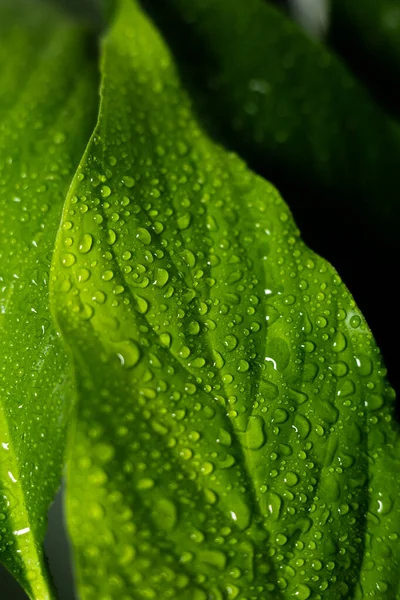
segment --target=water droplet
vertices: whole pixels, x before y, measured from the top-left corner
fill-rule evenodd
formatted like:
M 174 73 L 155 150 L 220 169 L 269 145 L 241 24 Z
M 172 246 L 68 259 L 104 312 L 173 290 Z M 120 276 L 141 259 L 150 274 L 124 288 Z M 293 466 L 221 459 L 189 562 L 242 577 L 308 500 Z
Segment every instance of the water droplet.
M 246 432 L 241 435 L 241 439 L 242 445 L 249 449 L 254 450 L 260 449 L 264 445 L 265 441 L 264 424 L 264 420 L 259 416 L 251 416 L 248 421 L 247 426 Z
M 270 516 L 274 521 L 278 521 L 279 519 L 282 506 L 282 501 L 281 497 L 277 494 L 273 492 L 269 493 L 269 494 L 267 499 L 268 503 L 267 505 Z
M 268 326 L 270 326 L 274 324 L 279 318 L 280 317 L 280 313 L 278 311 L 274 306 L 270 305 L 267 304 L 265 308 L 266 319 Z
M 113 271 L 109 270 L 105 270 L 102 274 L 101 278 L 105 281 L 110 281 L 112 278 L 113 280 L 114 275 Z
M 309 420 L 303 415 L 299 414 L 296 414 L 294 421 L 293 427 L 297 432 L 302 439 L 306 439 L 309 434 L 311 430 L 311 424 Z
M 122 178 L 122 180 L 123 184 L 128 188 L 132 188 L 135 184 L 135 180 L 130 176 L 127 175 Z
M 135 297 L 137 304 L 137 310 L 142 314 L 146 314 L 147 311 L 149 306 L 147 300 L 144 298 L 140 296 L 136 295 Z
M 93 451 L 94 456 L 99 459 L 102 463 L 108 462 L 114 457 L 115 453 L 115 449 L 110 444 L 104 443 L 99 443 L 94 446 Z
M 200 531 L 196 529 L 192 531 L 192 532 L 190 535 L 190 539 L 197 543 L 202 543 L 204 540 L 204 534 Z
M 189 448 L 182 448 L 179 453 L 180 456 L 185 460 L 189 460 L 192 458 L 193 454 L 192 450 Z
M 309 599 L 311 595 L 311 591 L 308 586 L 303 584 L 299 584 L 296 589 L 295 594 L 295 596 L 296 600 L 308 600 L 308 597 Z
M 109 197 L 111 193 L 111 190 L 109 186 L 104 185 L 101 189 L 101 195 L 105 198 Z
M 105 293 L 99 290 L 100 291 L 95 292 L 92 297 L 92 300 L 98 303 L 99 304 L 104 304 L 106 297 Z
M 273 416 L 273 421 L 279 424 L 286 422 L 288 418 L 288 414 L 286 410 L 282 408 L 278 408 L 274 411 Z
M 65 253 L 67 254 L 64 254 L 62 261 L 63 266 L 68 268 L 75 264 L 76 260 L 76 258 L 74 254 L 70 253 Z
M 339 361 L 339 362 L 331 364 L 329 368 L 336 377 L 343 377 L 347 374 L 349 369 L 347 364 L 343 361 Z
M 147 229 L 143 228 L 138 228 L 136 235 L 136 238 L 140 240 L 143 244 L 149 245 L 151 242 L 151 235 L 149 231 Z
M 202 368 L 205 364 L 205 359 L 201 357 L 197 357 L 190 362 L 189 365 L 190 366 L 194 368 Z
M 286 369 L 290 361 L 290 352 L 289 347 L 286 341 L 281 338 L 273 338 L 268 345 L 268 350 L 267 348 L 268 355 L 265 357 L 272 360 L 278 370 L 282 371 Z
M 121 363 L 124 367 L 129 368 L 134 367 L 138 362 L 140 358 L 140 350 L 138 346 L 134 341 L 130 340 L 131 341 L 122 341 L 115 345 L 116 351 Z
M 218 369 L 222 369 L 225 365 L 225 361 L 222 355 L 217 351 L 213 351 L 214 366 Z M 223 376 L 224 383 L 228 383 L 227 379 L 225 379 L 231 377 L 230 381 L 232 381 L 232 376 L 228 374 L 227 374 Z
M 308 398 L 307 394 L 298 390 L 291 388 L 289 391 L 289 397 L 294 400 L 295 400 L 297 404 L 301 405 L 308 401 L 309 398 Z
M 229 351 L 233 351 L 237 346 L 238 342 L 238 339 L 233 335 L 227 335 L 224 340 L 224 343 L 226 347 Z
M 206 476 L 212 473 L 214 469 L 214 467 L 212 463 L 210 462 L 204 462 L 201 468 L 201 473 Z
M 159 234 L 163 232 L 164 230 L 164 225 L 159 221 L 155 221 L 153 224 L 153 228 L 156 234 Z
M 183 230 L 189 227 L 191 220 L 191 215 L 188 213 L 187 213 L 180 217 L 179 217 L 177 221 L 179 229 L 182 230 Z
M 246 372 L 249 370 L 250 366 L 247 360 L 242 359 L 238 361 L 237 367 L 237 371 L 240 372 Z
M 377 394 L 368 394 L 366 399 L 365 404 L 368 409 L 373 411 L 375 410 L 379 410 L 384 405 L 384 401 L 383 397 Z
M 273 383 L 265 379 L 262 380 L 262 384 L 260 387 L 262 393 L 267 399 L 271 401 L 276 399 L 277 398 L 279 394 L 279 390 L 277 386 Z
M 156 268 L 156 278 L 154 282 L 157 286 L 161 288 L 165 286 L 169 279 L 169 275 L 168 271 L 162 268 L 158 268 L 157 270 Z
M 355 329 L 359 327 L 361 323 L 361 318 L 357 315 L 353 315 L 350 320 L 350 326 Z
M 196 335 L 198 334 L 200 330 L 200 326 L 198 322 L 197 321 L 193 321 L 189 323 L 188 329 L 188 333 L 192 335 Z
M 286 544 L 288 540 L 287 536 L 283 535 L 285 534 L 278 533 L 276 537 L 276 543 L 280 546 L 282 546 Z
M 112 229 L 108 229 L 107 236 L 107 242 L 109 245 L 113 245 L 115 242 L 117 237 L 116 232 Z
M 294 486 L 298 483 L 299 479 L 297 475 L 293 472 L 288 472 L 285 474 L 284 481 L 289 487 L 293 487 Z
M 81 253 L 87 253 L 91 250 L 93 243 L 93 239 L 91 235 L 87 233 L 85 233 L 80 240 L 78 248 Z
M 360 375 L 365 377 L 371 375 L 371 374 L 373 370 L 373 365 L 371 360 L 367 355 L 363 354 L 358 354 L 355 358 L 358 369 L 358 371 Z
M 345 350 L 347 346 L 347 342 L 346 338 L 342 332 L 338 331 L 335 336 L 333 342 L 332 350 L 337 353 L 339 353 Z
M 138 480 L 136 487 L 137 490 L 147 490 L 153 488 L 155 484 L 154 480 L 150 478 L 142 478 Z
M 79 269 L 77 274 L 79 283 L 86 282 L 90 277 L 90 272 L 89 270 L 85 268 L 80 268 L 82 269 Z
M 65 142 L 66 138 L 66 137 L 65 133 L 61 132 L 56 132 L 54 135 L 53 140 L 55 144 L 59 145 Z
M 337 395 L 341 397 L 342 398 L 347 397 L 355 393 L 355 385 L 353 381 L 349 379 L 347 379 L 339 383 L 338 388 Z
M 170 532 L 176 527 L 177 521 L 177 509 L 174 503 L 170 500 L 166 498 L 161 498 L 155 502 L 154 508 L 152 512 L 152 517 L 158 527 L 162 530 Z
M 160 341 L 162 345 L 166 348 L 169 348 L 171 345 L 171 338 L 170 334 L 166 333 L 161 333 L 160 336 Z
M 210 550 L 205 550 L 197 553 L 197 557 L 200 562 L 206 563 L 219 570 L 222 571 L 225 569 L 227 561 L 227 556 L 222 551 Z

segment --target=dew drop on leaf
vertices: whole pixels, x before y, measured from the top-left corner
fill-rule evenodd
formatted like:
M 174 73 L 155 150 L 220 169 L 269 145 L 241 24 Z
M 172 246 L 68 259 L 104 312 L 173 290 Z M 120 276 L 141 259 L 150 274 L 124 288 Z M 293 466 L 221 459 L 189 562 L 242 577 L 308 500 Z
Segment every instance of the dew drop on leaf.
M 85 233 L 80 240 L 78 248 L 81 253 L 87 253 L 91 250 L 93 243 L 93 239 L 90 233 Z
M 123 341 L 115 344 L 115 348 L 118 356 L 122 365 L 127 368 L 133 367 L 139 362 L 140 356 L 140 351 L 138 345 L 134 341 L 130 340 L 131 341 Z

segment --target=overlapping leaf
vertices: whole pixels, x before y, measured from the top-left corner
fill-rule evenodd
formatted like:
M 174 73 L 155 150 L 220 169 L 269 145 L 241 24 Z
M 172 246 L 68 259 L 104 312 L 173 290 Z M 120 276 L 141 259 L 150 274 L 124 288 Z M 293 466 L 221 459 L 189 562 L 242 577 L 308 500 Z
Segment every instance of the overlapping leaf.
M 74 356 L 79 395 L 75 435 L 72 439 L 67 491 L 69 528 L 74 548 L 80 596 L 84 600 L 124 598 L 226 599 L 398 599 L 399 507 L 395 483 L 398 461 L 393 449 L 398 439 L 390 418 L 391 393 L 375 343 L 357 307 L 334 269 L 305 246 L 286 206 L 272 186 L 249 171 L 241 161 L 215 144 L 197 123 L 190 100 L 181 85 L 168 48 L 135 1 L 122 0 L 113 27 L 103 42 L 102 95 L 99 121 L 68 195 L 52 268 L 52 299 L 58 322 Z
M 50 262 L 66 192 L 89 135 L 96 103 L 95 71 L 86 58 L 86 35 L 45 4 L 14 1 L 0 4 L 0 330 L 0 559 L 17 578 L 31 597 L 41 600 L 51 597 L 42 546 L 46 527 L 46 514 L 59 482 L 62 467 L 66 424 L 71 405 L 71 389 L 67 357 L 51 321 L 48 298 L 48 286 Z

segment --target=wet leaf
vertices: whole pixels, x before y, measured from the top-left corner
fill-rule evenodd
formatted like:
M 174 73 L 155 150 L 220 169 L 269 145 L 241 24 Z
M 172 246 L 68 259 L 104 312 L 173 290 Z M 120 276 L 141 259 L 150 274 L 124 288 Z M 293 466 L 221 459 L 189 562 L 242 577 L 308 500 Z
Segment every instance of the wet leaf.
M 0 559 L 19 581 L 31 598 L 42 600 L 52 597 L 43 550 L 47 511 L 59 483 L 63 461 L 65 431 L 71 403 L 71 387 L 67 357 L 51 320 L 48 298 L 48 286 L 50 262 L 66 192 L 87 140 L 96 104 L 95 71 L 86 58 L 87 37 L 46 4 L 15 1 L 0 5 L 0 329 Z
M 396 341 L 400 335 L 400 323 L 391 318 L 391 327 L 387 328 L 387 315 L 395 315 L 397 308 L 397 298 L 392 281 L 400 249 L 398 232 L 400 223 L 400 205 L 398 201 L 398 166 L 400 162 L 399 128 L 372 99 L 367 90 L 345 64 L 324 45 L 311 39 L 268 0 L 142 0 L 159 23 L 171 46 L 187 86 L 192 88 L 197 108 L 208 127 L 249 162 L 252 168 L 276 185 L 289 205 L 308 244 L 335 265 L 356 299 L 375 335 L 388 367 L 392 384 L 396 389 L 400 383 L 396 361 Z M 333 3 L 333 16 L 346 6 L 347 13 L 358 13 L 374 27 L 380 12 L 393 1 L 356 3 L 339 0 Z M 370 76 L 376 55 L 370 47 L 371 58 L 362 53 L 362 65 Z M 351 29 L 348 39 L 352 56 L 357 54 L 356 33 Z M 345 38 L 339 24 L 336 37 L 342 42 Z M 360 35 L 368 46 L 369 38 L 360 26 Z M 392 88 L 396 79 L 389 68 Z
M 154 26 L 134 2 L 123 0 L 103 45 L 100 119 L 69 192 L 52 267 L 52 301 L 60 327 L 73 353 L 79 397 L 68 475 L 67 510 L 81 599 L 128 598 L 221 599 L 398 598 L 399 508 L 395 482 L 399 464 L 397 435 L 390 418 L 392 396 L 378 350 L 362 316 L 334 269 L 304 245 L 286 205 L 271 185 L 248 170 L 241 160 L 213 142 L 198 123 L 187 93 L 183 89 L 169 51 Z

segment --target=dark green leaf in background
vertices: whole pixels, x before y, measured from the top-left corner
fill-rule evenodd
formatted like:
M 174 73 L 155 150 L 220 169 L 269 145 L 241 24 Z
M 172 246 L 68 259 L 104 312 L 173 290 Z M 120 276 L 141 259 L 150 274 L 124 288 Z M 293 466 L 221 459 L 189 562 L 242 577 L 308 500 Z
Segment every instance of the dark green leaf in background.
M 379 101 L 398 117 L 400 116 L 400 92 L 398 83 L 400 75 L 400 3 L 396 0 L 366 0 L 359 2 L 348 0 L 333 0 L 331 7 L 331 30 L 329 36 L 329 40 L 333 47 L 341 53 L 357 74 L 365 81 Z
M 0 403 L 0 559 L 17 578 L 31 598 L 42 600 L 52 597 L 43 551 L 47 511 L 60 482 L 67 420 L 71 408 L 72 391 L 66 354 L 51 321 L 48 300 L 49 267 L 65 195 L 90 133 L 96 107 L 96 71 L 86 57 L 87 36 L 45 3 L 14 1 L 0 4 Z
M 101 107 L 98 124 L 67 197 L 52 270 L 52 302 L 59 324 L 73 354 L 79 394 L 68 475 L 67 510 L 81 600 L 155 598 L 180 600 L 235 599 L 398 599 L 400 509 L 395 479 L 399 469 L 398 436 L 391 419 L 392 390 L 387 386 L 379 352 L 360 312 L 334 269 L 305 246 L 286 206 L 272 186 L 248 170 L 240 160 L 211 141 L 194 116 L 192 105 L 182 88 L 167 47 L 135 1 L 123 0 L 113 27 L 103 42 Z

